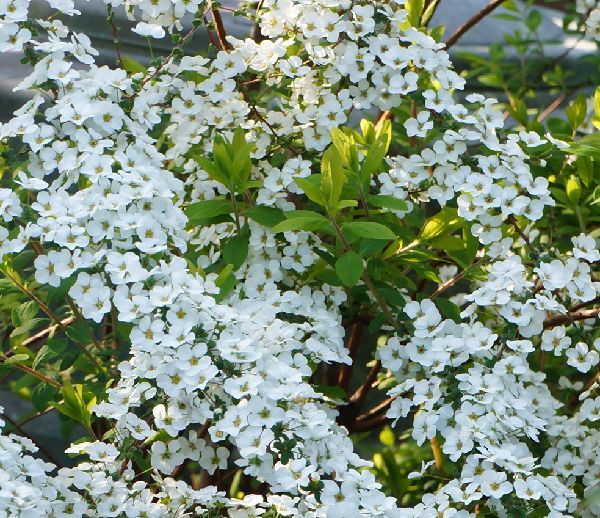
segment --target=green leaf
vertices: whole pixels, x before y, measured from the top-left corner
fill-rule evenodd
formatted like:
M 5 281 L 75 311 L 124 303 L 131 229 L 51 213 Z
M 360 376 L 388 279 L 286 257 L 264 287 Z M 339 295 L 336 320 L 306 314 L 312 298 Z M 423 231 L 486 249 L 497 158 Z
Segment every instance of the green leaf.
M 85 322 L 80 321 L 76 321 L 68 327 L 66 333 L 69 338 L 74 341 L 83 345 L 87 345 L 91 342 L 92 334 L 92 329 L 90 325 Z
M 419 28 L 421 24 L 421 16 L 423 12 L 424 6 L 424 0 L 407 0 L 405 7 L 408 13 L 408 20 L 411 27 Z
M 581 197 L 581 183 L 579 179 L 574 175 L 570 175 L 566 183 L 566 192 L 567 196 L 573 205 L 577 205 Z
M 530 29 L 531 32 L 536 32 L 540 25 L 542 21 L 542 16 L 540 10 L 535 9 L 530 11 L 525 21 L 526 26 Z
M 13 293 L 20 293 L 20 291 L 12 282 L 12 281 L 6 278 L 0 278 L 0 295 L 7 295 Z
M 32 319 L 24 321 L 23 324 L 13 329 L 10 335 L 11 337 L 15 337 L 23 335 L 28 333 L 37 326 L 42 323 L 48 322 L 48 319 L 44 318 L 32 318 Z
M 367 119 L 362 119 L 360 122 L 360 126 L 363 137 L 364 142 L 368 144 L 372 143 L 376 137 L 376 133 L 375 128 L 372 122 Z
M 228 275 L 223 278 L 220 288 L 219 295 L 216 297 L 218 301 L 222 301 L 235 287 L 237 283 L 237 280 L 234 274 L 230 272 Z
M 347 252 L 336 261 L 335 266 L 335 270 L 338 276 L 345 286 L 351 287 L 357 284 L 363 273 L 363 261 L 360 255 L 352 251 Z
M 393 210 L 406 211 L 408 210 L 408 206 L 406 202 L 394 196 L 388 195 L 368 195 L 368 202 L 372 205 L 376 207 L 384 208 L 388 208 Z
M 91 427 L 91 407 L 96 403 L 96 398 L 91 395 L 84 394 L 84 389 L 82 384 L 71 385 L 68 381 L 65 381 L 60 391 L 64 401 L 60 403 L 52 402 L 52 406 L 60 412 L 83 425 L 89 431 Z
M 4 363 L 8 364 L 23 363 L 28 362 L 30 358 L 31 357 L 27 354 L 21 353 L 23 354 L 16 354 L 11 356 L 5 360 L 4 359 Z
M 147 72 L 147 68 L 140 63 L 134 59 L 128 56 L 123 56 L 121 60 L 121 64 L 124 69 L 130 74 L 143 73 L 145 74 Z
M 291 211 L 283 213 L 287 219 L 277 224 L 272 231 L 276 233 L 290 231 L 298 231 L 302 230 L 307 231 L 322 231 L 332 233 L 333 229 L 328 219 L 318 213 L 311 211 Z
M 244 210 L 244 215 L 264 226 L 269 228 L 273 227 L 285 219 L 284 212 L 277 208 L 258 205 Z
M 39 310 L 37 303 L 34 301 L 27 301 L 14 308 L 11 313 L 11 315 L 13 326 L 18 327 L 22 326 L 32 320 L 38 312 Z
M 456 209 L 449 207 L 444 207 L 441 211 L 426 221 L 423 226 L 419 235 L 420 239 L 423 240 L 428 241 L 452 232 L 462 227 L 464 222 L 457 214 Z
M 331 134 L 332 142 L 338 153 L 340 158 L 348 169 L 354 172 L 358 172 L 358 152 L 355 139 L 350 131 L 346 128 L 342 129 L 338 128 L 333 128 Z
M 393 447 L 395 443 L 395 435 L 393 431 L 390 426 L 385 426 L 381 431 L 379 435 L 379 441 L 385 446 L 389 447 Z
M 306 195 L 310 200 L 317 204 L 321 206 L 326 206 L 327 204 L 326 200 L 321 191 L 321 175 L 312 175 L 305 178 L 295 178 L 294 180 L 296 184 Z
M 437 249 L 445 251 L 457 251 L 465 249 L 465 245 L 464 241 L 460 238 L 451 235 L 448 235 L 435 239 L 430 242 L 431 246 Z
M 585 122 L 587 114 L 587 100 L 585 94 L 581 93 L 575 99 L 566 109 L 565 107 L 565 113 L 570 124 L 572 129 L 576 130 Z
M 211 218 L 218 216 L 229 214 L 233 212 L 231 201 L 223 199 L 216 199 L 212 200 L 206 200 L 197 202 L 190 205 L 186 208 L 185 212 L 191 223 L 202 222 Z
M 37 354 L 32 366 L 35 369 L 41 362 L 45 362 L 58 356 L 65 350 L 68 344 L 68 340 L 64 338 L 59 339 L 51 339 L 45 344 L 41 347 Z
M 51 385 L 47 383 L 42 382 L 37 385 L 32 391 L 31 396 L 31 400 L 36 410 L 39 412 L 46 410 L 50 405 L 51 400 L 54 398 L 57 393 L 56 388 Z
M 428 4 L 423 13 L 421 18 L 421 22 L 423 25 L 427 25 L 429 21 L 435 12 L 436 8 L 437 5 L 440 0 L 433 0 Z
M 514 21 L 518 22 L 521 21 L 521 17 L 517 16 L 518 15 L 513 15 L 506 13 L 500 13 L 492 15 L 492 18 L 509 21 Z
M 388 151 L 391 140 L 391 122 L 387 119 L 382 122 L 380 130 L 374 142 L 369 147 L 361 166 L 360 176 L 363 183 L 368 185 L 371 177 L 379 168 Z
M 235 270 L 239 269 L 245 261 L 248 255 L 249 232 L 248 227 L 244 227 L 240 233 L 229 238 L 222 251 L 225 262 L 233 265 L 234 269 Z
M 327 207 L 333 212 L 337 212 L 337 207 L 346 178 L 342 164 L 342 158 L 335 146 L 330 146 L 323 155 L 321 163 L 321 191 L 323 196 L 327 203 Z
M 336 401 L 345 401 L 347 397 L 347 393 L 343 388 L 338 386 L 320 385 L 313 385 L 313 389 L 327 398 Z
M 586 187 L 589 187 L 592 181 L 594 174 L 594 162 L 588 157 L 584 156 L 580 156 L 576 159 L 575 163 L 578 175 L 581 180 Z
M 192 156 L 200 166 L 207 174 L 209 178 L 222 184 L 226 186 L 229 186 L 228 178 L 224 174 L 218 166 L 210 160 L 205 157 L 199 156 Z
M 444 316 L 460 324 L 461 320 L 460 314 L 461 312 L 460 307 L 455 304 L 449 300 L 444 298 L 436 298 L 435 303 L 439 308 Z
M 582 137 L 571 145 L 571 149 L 573 153 L 579 156 L 589 156 L 593 158 L 600 158 L 600 133 L 592 133 Z
M 353 221 L 342 225 L 342 229 L 344 233 L 348 232 L 359 238 L 380 239 L 391 240 L 396 238 L 395 234 L 387 227 L 379 223 L 363 221 Z

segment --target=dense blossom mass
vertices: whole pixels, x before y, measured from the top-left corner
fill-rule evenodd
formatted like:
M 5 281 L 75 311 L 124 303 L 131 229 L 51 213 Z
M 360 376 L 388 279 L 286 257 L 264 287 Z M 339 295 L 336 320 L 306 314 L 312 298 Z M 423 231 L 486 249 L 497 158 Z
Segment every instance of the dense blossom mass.
M 145 71 L 97 66 L 89 38 L 61 22 L 80 13 L 72 0 L 48 1 L 60 17 L 32 20 L 28 0 L 0 2 L 0 50 L 24 53 L 33 69 L 18 87 L 35 93 L 0 130 L 2 140 L 24 146 L 26 158 L 14 173 L 10 188 L 0 188 L 0 257 L 8 259 L 33 246 L 34 281 L 41 287 L 67 287 L 65 294 L 85 321 L 128 328 L 130 345 L 104 396 L 92 406 L 93 419 L 105 418 L 111 432 L 70 446 L 77 465 L 60 469 L 34 458 L 34 445 L 12 434 L 0 436 L 0 516 L 216 516 L 389 517 L 474 516 L 481 505 L 503 516 L 508 502 L 544 506 L 549 517 L 575 516 L 582 496 L 593 493 L 599 477 L 600 401 L 591 385 L 580 397 L 573 412 L 547 385 L 546 373 L 529 365 L 533 352 L 559 356 L 579 373 L 594 373 L 599 362 L 600 339 L 568 332 L 570 308 L 598 298 L 600 285 L 592 273 L 600 257 L 594 238 L 578 234 L 567 253 L 527 254 L 527 233 L 554 203 L 547 180 L 530 170 L 545 163 L 535 149 L 562 143 L 526 130 L 502 136 L 503 116 L 495 101 L 476 94 L 458 97 L 466 81 L 452 69 L 445 47 L 411 24 L 405 1 L 265 0 L 245 13 L 259 22 L 261 38 L 243 39 L 220 35 L 214 57 L 190 56 L 176 50 L 198 29 L 209 6 L 200 0 L 110 1 L 111 10 L 124 6 L 140 34 L 155 39 L 174 33 L 175 51 Z M 243 208 L 252 205 L 284 218 L 316 199 L 308 187 L 339 128 L 352 125 L 353 114 L 385 114 L 408 105 L 399 127 L 416 144 L 408 154 L 390 152 L 366 183 L 367 193 L 391 204 L 378 209 L 392 221 L 401 221 L 425 202 L 435 202 L 465 224 L 483 272 L 471 291 L 455 296 L 461 316 L 447 319 L 434 297 L 414 299 L 401 287 L 403 309 L 391 312 L 384 304 L 383 342 L 376 355 L 389 378 L 389 420 L 409 424 L 418 444 L 442 438 L 441 453 L 456 465 L 456 474 L 411 509 L 385 494 L 354 448 L 336 404 L 310 380 L 319 364 L 351 364 L 341 312 L 349 297 L 344 288 L 309 272 L 331 252 L 331 238 L 319 225 L 282 230 Z M 209 474 L 235 469 L 261 483 L 260 489 L 240 500 L 210 484 L 197 489 L 177 476 L 178 466 L 194 461 Z M 239 127 L 252 147 L 248 178 L 235 185 L 222 181 L 209 157 L 234 138 Z M 221 221 L 204 224 L 187 218 L 185 208 L 207 200 L 226 200 Z M 600 12 L 592 1 L 577 6 L 590 13 L 585 30 L 597 38 Z M 248 254 L 239 260 L 223 245 L 240 235 L 247 244 Z M 275 93 L 265 101 L 250 96 L 251 84 L 260 81 Z M 191 33 L 184 32 L 180 21 L 188 12 L 196 16 Z M 440 281 L 454 277 L 457 267 L 441 266 Z M 597 517 L 600 507 L 596 498 L 582 513 Z M 544 457 L 533 455 L 532 444 L 546 444 Z M 148 464 L 146 476 L 140 476 L 139 452 Z M 370 291 L 364 299 L 378 305 L 381 295 Z M 363 166 L 372 155 L 359 152 L 354 159 Z M 518 217 L 523 235 L 511 233 Z M 237 266 L 224 272 L 223 262 Z

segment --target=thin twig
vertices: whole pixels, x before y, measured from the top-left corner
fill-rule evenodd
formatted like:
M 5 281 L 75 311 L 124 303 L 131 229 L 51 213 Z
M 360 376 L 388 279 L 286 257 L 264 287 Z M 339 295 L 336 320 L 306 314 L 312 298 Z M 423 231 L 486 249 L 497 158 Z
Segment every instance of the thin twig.
M 32 421 L 42 416 L 47 414 L 52 411 L 57 409 L 54 407 L 49 407 L 44 410 L 33 414 L 21 420 L 21 421 L 18 426 L 23 426 L 31 421 Z
M 125 68 L 123 59 L 122 58 L 120 50 L 120 44 L 118 38 L 118 32 L 119 30 L 114 21 L 114 12 L 111 4 L 107 5 L 108 15 L 107 20 L 111 27 L 113 39 L 113 44 L 114 44 L 118 62 L 120 67 L 124 69 Z
M 348 426 L 348 429 L 351 433 L 356 432 L 361 432 L 370 431 L 378 428 L 382 426 L 386 423 L 388 419 L 385 414 L 381 414 L 370 420 L 363 421 L 359 422 L 355 422 Z
M 388 410 L 392 403 L 398 396 L 390 396 L 373 407 L 361 415 L 356 418 L 356 422 L 361 422 L 370 420 L 374 417 Z
M 512 225 L 515 230 L 523 240 L 527 246 L 531 253 L 535 253 L 535 250 L 532 245 L 529 239 L 523 231 L 519 226 L 517 222 L 515 217 L 512 215 L 510 215 L 507 220 Z
M 446 43 L 446 49 L 448 49 L 454 45 L 462 36 L 489 14 L 503 3 L 506 0 L 492 0 L 489 4 L 459 27 L 456 30 L 448 39 Z
M 455 276 L 439 286 L 428 298 L 432 299 L 438 296 L 452 286 L 468 273 L 482 262 L 484 258 L 480 258 L 480 259 L 471 265 Z
M 538 118 L 538 122 L 542 122 L 564 102 L 567 97 L 567 93 L 565 91 L 556 99 L 540 114 Z
M 573 322 L 592 318 L 596 318 L 600 313 L 600 308 L 593 308 L 595 309 L 582 310 L 574 312 L 570 312 L 564 315 L 559 315 L 545 319 L 543 325 L 544 329 L 549 329 L 565 323 Z
M 21 345 L 27 347 L 36 342 L 52 334 L 59 328 L 58 323 L 48 327 L 39 332 L 25 340 Z M 75 320 L 75 316 L 70 316 L 61 320 L 61 323 L 65 328 L 71 324 Z
M 29 367 L 20 363 L 12 362 L 7 364 L 15 367 L 15 368 L 33 376 L 40 380 L 53 386 L 60 389 L 62 384 Z M 6 356 L 0 356 L 0 364 L 6 363 Z
M 5 269 L 2 273 L 11 280 L 14 285 L 23 293 L 33 300 L 47 316 L 57 324 L 61 331 L 66 332 L 66 328 L 63 324 L 61 319 L 33 292 L 30 290 L 11 274 L 7 271 Z

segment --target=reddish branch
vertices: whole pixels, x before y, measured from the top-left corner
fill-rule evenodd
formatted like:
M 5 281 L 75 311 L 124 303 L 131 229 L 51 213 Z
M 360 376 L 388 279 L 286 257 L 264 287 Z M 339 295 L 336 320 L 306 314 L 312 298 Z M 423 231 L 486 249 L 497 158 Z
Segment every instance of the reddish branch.
M 229 50 L 231 47 L 229 43 L 226 38 L 227 36 L 221 15 L 218 9 L 210 7 L 212 8 L 210 9 L 215 25 L 216 30 L 220 45 L 222 50 Z
M 503 3 L 506 0 L 492 0 L 489 4 L 459 27 L 449 38 L 446 43 L 446 49 L 448 49 L 454 45 L 462 36 L 489 14 Z
M 529 239 L 523 231 L 519 226 L 514 216 L 512 215 L 508 217 L 507 221 L 512 225 L 515 230 L 523 240 L 530 251 L 530 252 L 534 253 L 535 251 Z
M 49 335 L 58 329 L 58 324 L 46 328 L 25 340 L 21 345 L 26 347 Z M 62 326 L 66 328 L 68 326 L 74 321 L 75 317 L 74 316 L 70 316 L 61 320 Z
M 387 411 L 391 405 L 391 403 L 395 400 L 397 396 L 391 396 L 389 397 L 373 407 L 363 414 L 357 417 L 356 420 L 357 423 L 366 422 L 370 421 L 375 417 Z
M 600 313 L 600 308 L 596 308 L 592 309 L 588 309 L 570 312 L 564 315 L 559 315 L 548 318 L 544 321 L 543 325 L 544 329 L 549 329 L 562 324 L 572 322 L 593 318 L 597 317 Z
M 439 286 L 429 297 L 431 299 L 435 298 L 452 286 L 468 273 L 481 263 L 483 261 L 483 257 L 470 266 L 447 281 Z
M 361 385 L 349 399 L 350 404 L 360 408 L 364 402 L 372 385 L 376 380 L 377 376 L 380 371 L 382 366 L 380 360 L 376 360 L 375 365 L 371 369 L 362 385 Z
M 369 420 L 359 421 L 361 422 L 356 421 L 349 427 L 349 431 L 352 433 L 370 431 L 378 428 L 382 426 L 386 423 L 388 419 L 385 414 L 381 414 Z
M 354 363 L 363 328 L 363 323 L 360 321 L 355 321 L 352 325 L 351 333 L 348 342 L 348 349 L 349 355 L 352 360 L 352 364 L 348 365 L 343 365 L 340 370 L 338 380 L 338 385 L 345 390 L 348 390 Z
M 20 363 L 10 363 L 11 366 L 26 373 L 31 375 L 36 378 L 56 388 L 61 388 L 61 384 L 58 382 L 44 375 L 43 374 Z M 5 363 L 4 357 L 0 357 L 1 363 Z

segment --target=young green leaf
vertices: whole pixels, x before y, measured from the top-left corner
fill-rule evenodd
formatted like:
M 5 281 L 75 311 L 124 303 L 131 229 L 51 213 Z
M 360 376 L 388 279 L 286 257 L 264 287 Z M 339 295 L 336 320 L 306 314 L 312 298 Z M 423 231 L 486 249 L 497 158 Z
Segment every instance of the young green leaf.
M 573 205 L 577 205 L 581 197 L 581 183 L 579 179 L 574 175 L 570 175 L 566 183 L 566 193 L 568 198 Z
M 325 198 L 322 193 L 320 184 L 321 180 L 321 175 L 312 175 L 305 178 L 299 178 L 293 179 L 297 185 L 306 195 L 310 200 L 317 204 L 321 206 L 326 206 L 327 204 Z
M 372 205 L 376 207 L 384 208 L 388 208 L 393 210 L 406 211 L 408 210 L 408 206 L 406 202 L 394 196 L 388 195 L 368 195 L 368 202 Z
M 334 213 L 337 211 L 337 207 L 345 181 L 345 175 L 342 163 L 342 158 L 335 146 L 330 146 L 323 155 L 321 163 L 321 191 L 327 204 L 327 208 Z
M 229 214 L 233 211 L 231 201 L 223 199 L 215 199 L 213 200 L 205 200 L 194 203 L 190 205 L 186 208 L 185 212 L 191 223 L 193 224 L 197 221 L 202 221 L 219 216 Z
M 45 344 L 40 348 L 32 365 L 34 369 L 41 363 L 52 359 L 58 356 L 67 348 L 68 340 L 64 338 L 60 339 L 51 339 Z
M 229 264 L 232 264 L 235 270 L 239 269 L 245 261 L 248 255 L 249 232 L 246 226 L 240 233 L 233 236 L 229 239 L 223 248 L 222 252 L 224 261 Z
M 335 264 L 335 271 L 343 284 L 349 287 L 356 285 L 363 273 L 363 261 L 360 255 L 352 251 L 348 251 L 337 260 Z
M 308 231 L 322 231 L 332 233 L 333 229 L 328 219 L 322 215 L 312 211 L 291 211 L 284 213 L 287 219 L 277 224 L 272 230 L 276 233 L 290 231 L 297 231 L 301 230 Z
M 284 212 L 279 209 L 260 205 L 256 205 L 245 210 L 244 215 L 264 226 L 269 227 L 273 227 L 285 219 Z
M 579 128 L 585 121 L 587 114 L 587 100 L 585 94 L 581 93 L 575 99 L 564 111 L 570 124 L 572 129 L 575 130 Z
M 457 214 L 456 209 L 449 207 L 444 207 L 440 212 L 427 220 L 423 226 L 419 235 L 420 239 L 425 241 L 434 239 L 443 235 L 448 234 L 462 227 L 464 222 Z
M 380 239 L 391 240 L 397 236 L 387 227 L 379 223 L 363 221 L 353 221 L 342 225 L 342 229 L 345 234 L 347 232 L 359 238 Z

